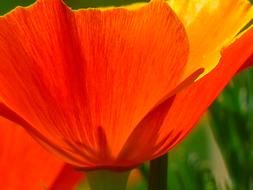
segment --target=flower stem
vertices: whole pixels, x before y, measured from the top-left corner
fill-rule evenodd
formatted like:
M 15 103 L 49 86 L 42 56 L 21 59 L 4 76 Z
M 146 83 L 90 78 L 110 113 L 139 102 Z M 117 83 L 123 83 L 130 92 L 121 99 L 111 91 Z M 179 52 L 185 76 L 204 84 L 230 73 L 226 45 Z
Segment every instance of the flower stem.
M 166 154 L 162 156 L 151 161 L 150 160 L 150 165 L 149 182 L 149 190 L 167 190 L 167 177 L 168 159 L 168 154 Z
M 119 172 L 106 170 L 98 170 L 94 171 L 90 171 L 86 173 L 87 175 L 88 181 L 92 190 L 125 190 L 127 185 L 127 182 L 130 171 Z

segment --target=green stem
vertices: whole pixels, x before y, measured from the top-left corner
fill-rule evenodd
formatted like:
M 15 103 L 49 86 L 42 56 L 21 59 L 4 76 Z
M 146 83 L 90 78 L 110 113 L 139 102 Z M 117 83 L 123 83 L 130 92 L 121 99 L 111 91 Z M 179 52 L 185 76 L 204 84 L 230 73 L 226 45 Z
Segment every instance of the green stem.
M 167 177 L 168 159 L 168 154 L 166 154 L 158 158 L 151 161 L 150 160 L 150 165 L 149 182 L 149 190 L 167 190 Z
M 106 170 L 97 170 L 93 171 L 90 171 L 86 173 L 87 175 L 88 181 L 92 190 L 125 190 L 127 185 L 127 182 L 130 171 L 118 172 Z

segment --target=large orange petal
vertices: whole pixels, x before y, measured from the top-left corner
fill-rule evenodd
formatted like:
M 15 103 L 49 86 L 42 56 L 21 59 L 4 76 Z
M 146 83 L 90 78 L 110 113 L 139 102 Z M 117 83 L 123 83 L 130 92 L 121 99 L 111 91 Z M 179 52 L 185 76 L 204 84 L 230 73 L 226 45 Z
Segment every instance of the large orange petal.
M 230 44 L 237 38 L 236 36 L 241 30 L 253 17 L 253 7 L 248 0 L 178 0 L 169 0 L 168 2 L 176 12 L 183 22 L 186 28 L 189 39 L 190 45 L 190 54 L 189 61 L 186 68 L 185 72 L 184 77 L 187 77 L 192 71 L 201 66 L 205 68 L 205 71 L 202 76 L 206 74 L 214 68 L 218 63 L 221 56 L 220 53 L 221 49 Z
M 44 189 L 61 190 L 56 188 L 51 188 L 60 183 L 68 184 L 70 188 L 67 189 L 69 190 L 81 179 L 76 177 L 82 175 L 76 172 L 71 169 L 65 170 L 66 167 L 64 163 L 55 158 L 46 151 L 33 140 L 23 129 L 19 127 L 15 124 L 1 117 L 0 118 L 0 185 L 0 189 L 9 190 L 25 189 L 26 190 L 42 190 Z M 63 175 L 68 175 L 69 177 L 67 181 L 59 182 Z
M 97 9 L 82 10 L 74 12 L 69 9 L 59 0 L 41 0 L 27 9 L 19 8 L 4 17 L 0 17 L 0 96 L 2 96 L 2 108 L 11 116 L 21 124 L 42 144 L 62 155 L 68 162 L 80 167 L 94 167 L 115 164 L 118 155 L 134 128 L 147 113 L 172 90 L 176 88 L 183 73 L 188 55 L 188 41 L 183 25 L 167 4 L 159 0 L 155 0 L 141 8 L 128 10 L 122 8 L 101 10 Z M 124 163 L 131 165 L 135 163 Z
M 210 105 L 219 94 L 225 86 L 237 72 L 242 65 L 253 55 L 253 28 L 244 34 L 241 38 L 237 40 L 230 46 L 223 51 L 221 60 L 217 67 L 208 74 L 186 89 L 177 94 L 173 103 L 164 122 L 163 126 L 159 132 L 160 137 L 157 145 L 157 150 L 154 156 L 155 157 L 163 154 L 180 142 L 189 132 L 193 128 Z

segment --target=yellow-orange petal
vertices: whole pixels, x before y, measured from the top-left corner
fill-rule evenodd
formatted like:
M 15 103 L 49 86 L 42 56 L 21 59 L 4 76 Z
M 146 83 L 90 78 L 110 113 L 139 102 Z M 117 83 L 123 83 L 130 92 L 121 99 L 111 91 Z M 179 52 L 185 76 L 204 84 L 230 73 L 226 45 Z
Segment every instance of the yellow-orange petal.
M 59 0 L 41 0 L 27 9 L 19 8 L 4 17 L 0 18 L 0 82 L 0 94 L 3 104 L 1 112 L 6 111 L 6 116 L 24 126 L 40 143 L 64 157 L 68 162 L 79 167 L 96 167 L 115 164 L 114 162 L 129 136 L 140 121 L 157 103 L 161 99 L 176 87 L 183 74 L 188 55 L 188 41 L 183 25 L 167 4 L 158 0 L 147 4 L 139 9 L 129 10 L 121 8 L 104 10 L 92 9 L 72 11 Z M 127 163 L 131 165 L 135 163 Z
M 81 179 L 76 177 L 82 175 L 80 174 L 74 173 L 73 169 L 66 171 L 66 167 L 64 163 L 51 155 L 34 141 L 25 131 L 25 130 L 19 127 L 15 124 L 1 117 L 0 118 L 0 174 L 1 178 L 0 183 L 0 189 L 9 190 L 25 189 L 26 190 L 42 190 L 46 188 L 48 189 L 57 190 L 51 188 L 54 183 L 54 185 L 59 182 L 59 177 L 63 175 L 68 175 L 69 177 L 65 184 L 68 184 L 69 190 Z
M 190 45 L 190 52 L 189 61 L 186 67 L 184 77 L 188 76 L 192 71 L 201 66 L 205 68 L 205 71 L 202 76 L 206 74 L 214 68 L 218 63 L 221 56 L 220 53 L 222 49 L 232 43 L 236 38 L 236 36 L 241 30 L 253 17 L 253 7 L 248 0 L 205 0 L 207 1 L 199 0 L 169 0 L 168 2 L 176 12 L 179 17 L 180 17 L 186 28 L 189 39 Z
M 209 73 L 189 87 L 183 91 L 179 92 L 176 96 L 174 101 L 169 111 L 167 116 L 164 121 L 164 123 L 159 132 L 160 136 L 158 142 L 157 140 L 156 153 L 152 156 L 156 157 L 163 154 L 180 142 L 190 131 L 197 123 L 201 117 L 210 105 L 219 94 L 225 86 L 237 72 L 240 68 L 249 58 L 253 53 L 253 27 L 250 30 L 223 51 L 221 60 L 217 67 Z

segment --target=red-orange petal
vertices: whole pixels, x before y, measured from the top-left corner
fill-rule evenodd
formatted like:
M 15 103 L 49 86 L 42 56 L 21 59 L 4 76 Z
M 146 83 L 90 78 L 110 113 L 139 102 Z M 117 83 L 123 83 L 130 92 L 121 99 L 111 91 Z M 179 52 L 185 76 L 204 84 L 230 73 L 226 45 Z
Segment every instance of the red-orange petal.
M 19 127 L 15 124 L 1 117 L 0 118 L 0 185 L 0 189 L 9 190 L 25 189 L 26 190 L 38 190 L 49 189 L 53 186 L 58 182 L 59 183 L 60 176 L 68 174 L 69 177 L 67 182 L 65 181 L 63 182 L 68 184 L 70 188 L 68 190 L 72 188 L 80 179 L 76 177 L 77 174 L 72 170 L 68 169 L 68 171 L 63 168 L 67 167 L 63 162 L 57 159 L 51 155 L 34 141 L 25 131 L 25 130 Z M 51 190 L 60 190 L 54 188 Z M 82 174 L 78 174 L 79 176 Z
M 239 72 L 252 66 L 253 66 L 253 53 L 247 60 L 240 68 Z
M 159 132 L 160 136 L 160 140 L 157 143 L 157 152 L 152 156 L 156 157 L 163 154 L 180 142 L 190 131 L 197 123 L 201 117 L 210 105 L 219 94 L 225 86 L 237 72 L 242 65 L 246 62 L 253 53 L 253 28 L 248 31 L 231 45 L 222 51 L 222 56 L 220 62 L 217 67 L 208 74 L 186 89 L 177 94 L 173 103 L 164 122 L 163 126 Z
M 58 176 L 57 175 L 57 179 L 51 185 L 49 189 L 50 190 L 76 190 L 78 185 L 80 181 L 84 179 L 84 175 L 83 172 L 79 171 L 75 171 L 72 166 L 65 164 L 65 165 Z
M 19 8 L 4 17 L 0 18 L 0 93 L 4 107 L 9 109 L 13 120 L 17 119 L 40 143 L 64 157 L 66 161 L 79 167 L 96 167 L 107 165 L 116 165 L 117 157 L 131 133 L 143 117 L 165 96 L 176 87 L 183 73 L 188 56 L 188 40 L 183 26 L 177 17 L 165 2 L 158 0 L 147 4 L 143 7 L 135 10 L 129 10 L 121 8 L 104 10 L 94 9 L 82 10 L 74 12 L 69 9 L 59 0 L 41 0 L 27 9 Z M 129 165 L 136 164 L 134 160 L 130 163 L 124 163 Z

